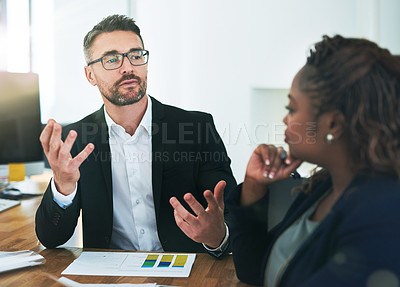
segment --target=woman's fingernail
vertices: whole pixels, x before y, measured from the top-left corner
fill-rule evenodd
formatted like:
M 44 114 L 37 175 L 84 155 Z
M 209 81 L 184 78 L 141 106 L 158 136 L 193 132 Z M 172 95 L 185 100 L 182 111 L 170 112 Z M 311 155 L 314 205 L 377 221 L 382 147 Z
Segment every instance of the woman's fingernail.
M 270 164 L 270 162 L 268 158 L 265 162 L 265 163 L 268 167 Z
M 267 176 L 271 179 L 273 179 L 275 174 L 273 173 L 275 172 L 272 172 Z
M 266 170 L 263 174 L 263 175 L 266 179 L 268 176 L 268 172 Z

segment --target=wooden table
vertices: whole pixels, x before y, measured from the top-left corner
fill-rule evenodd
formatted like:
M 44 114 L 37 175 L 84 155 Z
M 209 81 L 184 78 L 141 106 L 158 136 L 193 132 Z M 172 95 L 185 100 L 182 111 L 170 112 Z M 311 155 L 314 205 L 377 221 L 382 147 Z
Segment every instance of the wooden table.
M 41 199 L 40 197 L 30 199 L 22 200 L 20 205 L 0 213 L 0 251 L 7 251 L 32 250 L 40 253 L 46 259 L 46 263 L 43 265 L 16 270 L 0 274 L 0 286 L 13 286 L 17 287 L 30 286 L 63 286 L 53 280 L 61 277 L 61 272 L 75 259 L 84 251 L 93 249 L 70 248 L 48 249 L 39 244 L 34 229 L 34 216 Z M 175 286 L 202 286 L 206 287 L 219 286 L 251 286 L 239 281 L 236 276 L 232 256 L 230 255 L 226 256 L 221 260 L 217 260 L 207 254 L 197 254 L 196 259 L 189 278 L 133 277 L 95 276 L 87 276 L 67 275 L 65 277 L 81 283 L 154 283 Z

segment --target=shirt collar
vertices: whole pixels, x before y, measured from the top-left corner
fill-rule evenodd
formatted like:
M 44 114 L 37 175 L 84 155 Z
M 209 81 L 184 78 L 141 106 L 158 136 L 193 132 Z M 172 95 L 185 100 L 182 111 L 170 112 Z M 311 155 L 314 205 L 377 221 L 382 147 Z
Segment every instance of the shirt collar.
M 137 129 L 137 130 L 141 127 L 142 127 L 146 130 L 149 135 L 151 135 L 152 117 L 152 102 L 151 97 L 150 97 L 146 95 L 148 97 L 147 106 L 146 110 L 140 123 Z M 108 127 L 109 135 L 113 126 L 122 128 L 123 127 L 119 125 L 113 121 L 113 120 L 108 114 L 104 105 L 104 110 L 105 120 Z

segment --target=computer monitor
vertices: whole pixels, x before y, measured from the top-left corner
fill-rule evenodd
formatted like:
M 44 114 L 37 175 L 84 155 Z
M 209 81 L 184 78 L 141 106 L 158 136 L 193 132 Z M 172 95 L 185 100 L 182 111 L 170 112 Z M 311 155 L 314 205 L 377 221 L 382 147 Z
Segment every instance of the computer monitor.
M 39 86 L 38 75 L 34 73 L 20 73 L 0 72 L 0 165 L 6 166 L 10 163 L 25 163 L 25 172 L 27 176 L 43 173 L 44 169 L 43 153 L 39 138 L 41 131 L 40 104 L 39 97 Z

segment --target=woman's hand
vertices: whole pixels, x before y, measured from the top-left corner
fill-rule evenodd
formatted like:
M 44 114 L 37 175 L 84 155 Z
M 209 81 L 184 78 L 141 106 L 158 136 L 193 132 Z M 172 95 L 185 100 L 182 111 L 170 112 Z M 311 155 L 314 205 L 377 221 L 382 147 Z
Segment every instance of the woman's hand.
M 286 153 L 282 147 L 276 147 L 273 145 L 268 145 L 262 144 L 257 147 L 250 158 L 247 168 L 244 182 L 242 190 L 241 203 L 244 206 L 249 205 L 262 198 L 266 194 L 268 185 L 272 183 L 289 177 L 294 170 L 299 167 L 302 161 L 293 157 L 289 153 L 286 157 Z

